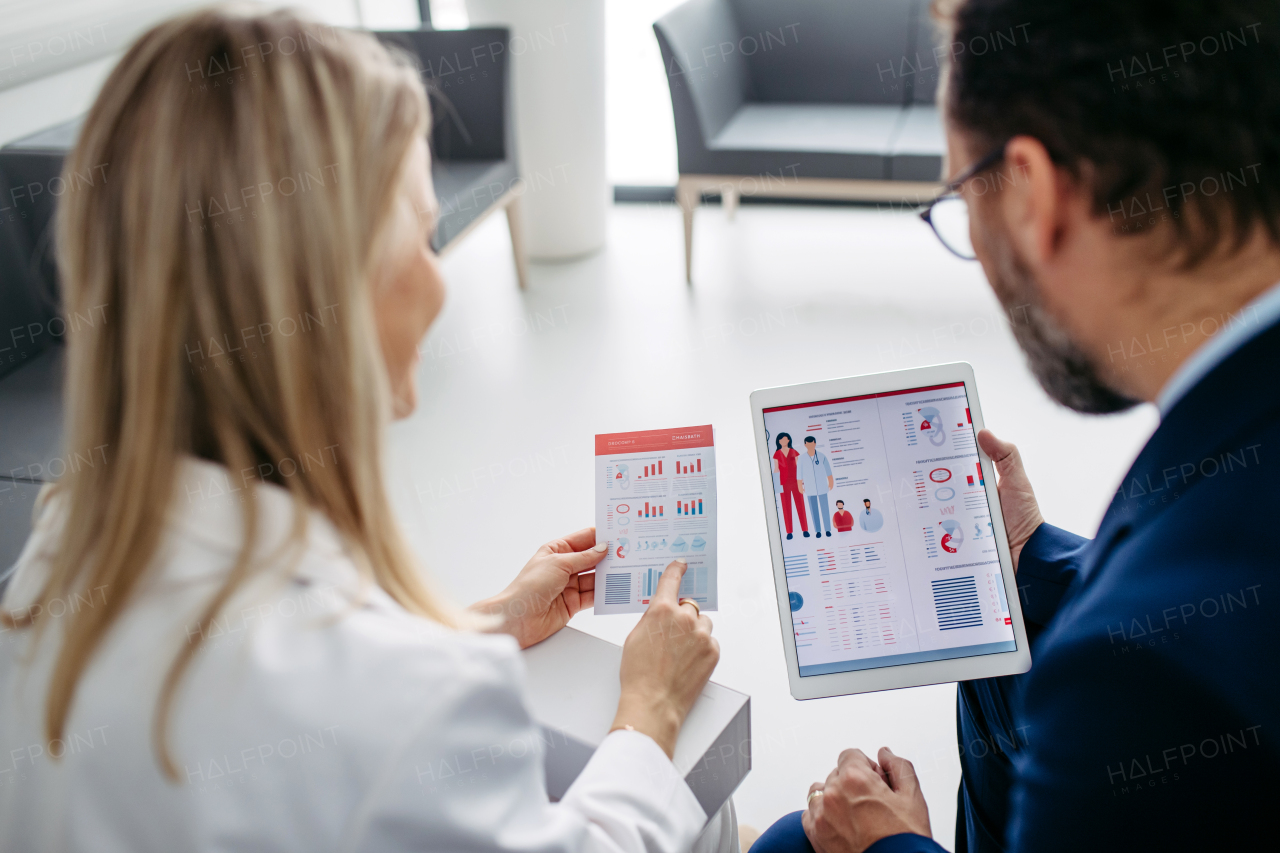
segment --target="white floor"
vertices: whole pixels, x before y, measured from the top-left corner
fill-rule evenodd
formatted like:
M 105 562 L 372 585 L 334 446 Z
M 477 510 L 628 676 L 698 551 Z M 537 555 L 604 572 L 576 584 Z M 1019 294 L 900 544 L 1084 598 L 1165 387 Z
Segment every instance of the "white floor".
M 928 799 L 935 835 L 946 847 L 952 845 L 958 772 L 953 684 L 799 703 L 788 694 L 747 399 L 759 387 L 957 360 L 973 363 L 988 424 L 1022 449 L 1046 517 L 1060 526 L 1091 536 L 1116 485 L 1157 421 L 1152 407 L 1112 418 L 1083 418 L 1051 404 L 1030 376 L 977 265 L 952 258 L 913 215 L 867 209 L 749 206 L 731 223 L 717 206 L 701 209 L 696 220 L 695 288 L 683 283 L 680 215 L 674 206 L 619 205 L 610 211 L 610 247 L 575 264 L 535 265 L 527 294 L 516 289 L 504 219 L 490 219 L 446 260 L 450 303 L 422 347 L 421 406 L 413 418 L 394 426 L 390 459 L 404 522 L 442 587 L 465 603 L 495 592 L 549 538 L 592 524 L 594 433 L 714 423 L 719 467 L 721 611 L 713 615 L 723 654 L 713 679 L 752 696 L 753 770 L 735 796 L 741 822 L 763 828 L 787 811 L 802 808 L 809 783 L 826 777 L 841 749 L 856 745 L 869 753 L 886 744 L 915 761 Z M 637 617 L 584 614 L 573 626 L 620 643 Z M 584 678 L 614 679 L 614 673 L 583 673 Z

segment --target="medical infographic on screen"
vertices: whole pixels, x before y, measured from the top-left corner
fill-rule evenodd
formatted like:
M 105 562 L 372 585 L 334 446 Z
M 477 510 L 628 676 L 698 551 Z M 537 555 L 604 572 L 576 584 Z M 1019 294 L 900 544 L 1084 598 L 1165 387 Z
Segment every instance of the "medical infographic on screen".
M 763 409 L 799 671 L 806 676 L 1013 651 L 1016 646 L 964 383 Z

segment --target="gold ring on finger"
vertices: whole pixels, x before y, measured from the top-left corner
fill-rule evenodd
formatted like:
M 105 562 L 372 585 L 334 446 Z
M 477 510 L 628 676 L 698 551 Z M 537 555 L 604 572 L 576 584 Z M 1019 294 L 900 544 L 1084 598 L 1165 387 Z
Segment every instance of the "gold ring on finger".
M 679 605 L 689 604 L 693 606 L 698 615 L 700 615 L 700 607 L 694 599 L 690 598 L 681 598 L 679 601 Z
M 823 795 L 824 791 L 820 788 L 809 793 L 806 803 L 806 808 L 810 807 L 814 799 Z

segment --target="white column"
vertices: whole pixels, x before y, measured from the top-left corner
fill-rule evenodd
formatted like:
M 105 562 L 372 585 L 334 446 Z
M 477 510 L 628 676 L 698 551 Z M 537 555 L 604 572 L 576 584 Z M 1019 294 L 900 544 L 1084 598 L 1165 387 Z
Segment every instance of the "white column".
M 605 125 L 604 0 L 466 0 L 470 26 L 502 25 L 510 28 L 509 54 L 517 152 L 526 186 L 523 206 L 529 255 L 536 260 L 562 260 L 593 253 L 605 245 L 609 188 L 606 173 Z

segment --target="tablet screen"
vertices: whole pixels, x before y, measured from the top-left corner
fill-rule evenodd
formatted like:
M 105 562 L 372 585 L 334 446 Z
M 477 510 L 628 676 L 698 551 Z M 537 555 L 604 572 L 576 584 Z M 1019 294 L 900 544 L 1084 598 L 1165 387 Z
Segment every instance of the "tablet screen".
M 1016 646 L 964 382 L 763 409 L 800 676 L 809 676 L 1014 651 Z

